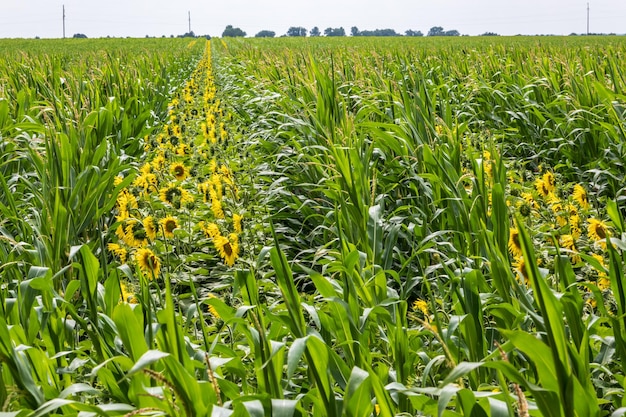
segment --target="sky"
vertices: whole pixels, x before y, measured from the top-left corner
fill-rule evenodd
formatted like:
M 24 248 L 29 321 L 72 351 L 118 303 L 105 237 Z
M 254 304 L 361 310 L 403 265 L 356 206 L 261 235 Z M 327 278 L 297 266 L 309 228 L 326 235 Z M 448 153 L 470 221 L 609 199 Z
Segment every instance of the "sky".
M 0 0 L 0 38 L 58 38 L 63 36 L 62 8 L 64 4 L 66 17 L 66 37 L 81 33 L 91 37 L 133 37 L 181 35 L 188 31 L 190 13 L 192 30 L 197 35 L 220 36 L 227 24 L 239 27 L 250 37 L 262 30 L 272 30 L 279 36 L 285 34 L 290 26 L 302 26 L 309 30 L 316 25 L 322 33 L 326 27 L 343 27 L 348 34 L 354 25 L 361 30 L 392 28 L 401 33 L 408 29 L 419 30 L 426 34 L 432 26 L 440 26 L 447 30 L 457 29 L 461 34 L 478 35 L 488 31 L 504 35 L 517 35 L 586 33 L 588 1 L 574 0 L 317 0 L 223 0 L 219 1 L 189 0 Z M 626 0 L 589 0 L 591 32 L 626 34 Z

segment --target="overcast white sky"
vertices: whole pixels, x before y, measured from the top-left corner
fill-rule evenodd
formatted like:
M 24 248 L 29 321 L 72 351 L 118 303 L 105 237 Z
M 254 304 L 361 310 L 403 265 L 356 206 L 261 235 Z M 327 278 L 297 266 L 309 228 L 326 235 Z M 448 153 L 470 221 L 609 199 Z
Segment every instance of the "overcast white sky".
M 15 37 L 32 37 L 53 38 L 62 36 L 62 5 L 66 10 L 66 34 L 69 38 L 75 33 L 85 33 L 88 37 L 119 36 L 139 37 L 184 34 L 188 29 L 188 12 L 191 12 L 191 29 L 198 35 L 220 36 L 227 24 L 242 28 L 250 37 L 264 29 L 275 31 L 278 36 L 284 34 L 290 26 L 303 26 L 309 30 L 315 25 L 323 32 L 325 28 L 343 26 L 348 34 L 352 26 L 357 26 L 360 30 L 390 28 L 403 33 L 406 29 L 420 30 L 425 33 L 433 26 L 442 26 L 445 30 L 456 29 L 463 34 L 476 35 L 489 31 L 504 35 L 527 34 L 559 34 L 582 33 L 586 32 L 587 0 L 577 0 L 316 0 L 222 0 L 216 1 L 194 0 L 0 0 L 0 38 Z M 590 0 L 591 32 L 626 33 L 626 0 Z

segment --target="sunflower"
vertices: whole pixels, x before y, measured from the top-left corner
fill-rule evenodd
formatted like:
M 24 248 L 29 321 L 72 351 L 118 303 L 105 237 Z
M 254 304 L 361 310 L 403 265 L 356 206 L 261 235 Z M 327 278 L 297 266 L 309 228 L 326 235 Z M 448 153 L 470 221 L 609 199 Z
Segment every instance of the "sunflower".
M 570 216 L 569 221 L 570 233 L 575 240 L 577 240 L 581 235 L 581 220 L 579 215 L 575 214 Z
M 215 218 L 218 219 L 224 219 L 225 217 L 221 202 L 217 195 L 217 194 L 214 188 L 210 188 L 211 204 L 211 209 Z
M 152 168 L 156 171 L 160 171 L 164 167 L 166 160 L 165 162 L 165 157 L 163 153 L 162 152 L 156 156 L 152 161 L 151 164 Z
M 140 168 L 140 172 L 143 174 L 149 174 L 153 172 L 153 168 L 154 168 L 150 163 L 146 163 Z
M 539 205 L 535 200 L 532 194 L 528 192 L 524 192 L 520 194 L 522 195 L 521 196 L 524 200 L 530 207 L 532 209 L 538 209 Z
M 210 201 L 210 195 L 209 190 L 210 192 L 211 187 L 210 183 L 207 181 L 208 182 L 199 183 L 198 185 L 198 189 L 199 193 L 203 196 L 203 201 L 206 203 Z
M 128 246 L 133 247 L 142 247 L 148 244 L 146 231 L 142 223 L 134 219 L 131 219 L 127 221 L 125 229 L 124 241 Z
M 144 192 L 148 191 L 152 187 L 157 187 L 157 179 L 155 174 L 149 173 L 143 173 L 134 180 L 133 185 L 134 186 L 139 188 L 143 188 Z
M 208 184 L 212 185 L 215 191 L 217 198 L 221 200 L 223 196 L 223 186 L 222 181 L 220 175 L 214 174 L 212 174 Z
M 584 209 L 588 209 L 590 205 L 589 206 L 588 196 L 586 191 L 580 184 L 576 184 L 574 187 L 572 195 L 573 199 Z
M 548 171 L 546 172 L 545 172 L 542 178 L 543 183 L 545 187 L 549 193 L 554 193 L 554 192 L 556 188 L 556 182 L 555 177 L 553 173 L 549 171 Z
M 147 275 L 151 278 L 158 276 L 160 271 L 160 262 L 158 257 L 148 248 L 139 248 L 135 253 L 134 257 L 140 269 L 143 273 Z
M 173 216 L 168 216 L 160 221 L 160 223 L 163 229 L 165 237 L 168 238 L 173 238 L 174 236 L 174 230 L 178 228 L 179 226 L 177 221 L 176 218 L 172 217 Z
M 123 303 L 135 304 L 139 303 L 135 295 L 132 291 L 130 291 L 126 283 L 122 282 L 120 282 L 121 297 Z
M 123 247 L 120 245 L 116 243 L 110 243 L 107 245 L 107 249 L 119 259 L 122 264 L 126 263 L 127 254 L 127 250 Z
M 170 172 L 178 181 L 182 181 L 189 176 L 189 171 L 187 167 L 186 167 L 181 163 L 173 163 L 170 168 Z
M 568 224 L 568 222 L 566 218 L 562 216 L 564 209 L 562 203 L 557 199 L 558 200 L 554 200 L 551 204 L 551 208 L 555 215 L 556 221 L 559 227 L 562 227 Z
M 233 266 L 235 261 L 239 255 L 239 251 L 238 236 L 234 233 L 232 233 L 227 237 L 219 235 L 212 239 L 215 246 L 220 255 L 228 266 Z
M 234 214 L 233 215 L 233 227 L 236 233 L 241 234 L 242 232 L 242 224 L 243 216 L 236 213 Z
M 569 234 L 561 235 L 560 243 L 562 247 L 572 252 L 570 255 L 571 260 L 575 265 L 582 259 L 577 254 L 578 252 L 575 244 L 576 240 L 573 236 Z
M 536 191 L 543 197 L 545 197 L 549 195 L 550 191 L 544 180 L 541 178 L 537 178 L 534 183 Z
M 524 283 L 528 283 L 529 279 L 524 260 L 522 256 L 519 256 L 514 259 L 513 265 L 519 277 L 523 278 Z
M 153 241 L 156 239 L 158 230 L 158 226 L 153 216 L 147 216 L 143 221 L 143 225 L 146 232 L 146 234 L 151 241 Z
M 176 208 L 180 208 L 182 203 L 189 203 L 193 202 L 193 196 L 186 190 L 180 187 L 170 184 L 169 186 L 162 188 L 159 192 L 159 197 L 162 201 L 171 205 Z
M 215 319 L 219 319 L 221 318 L 219 314 L 213 305 L 209 304 L 208 306 L 208 310 Z M 209 293 L 208 296 L 208 298 L 218 298 L 218 297 L 211 293 Z
M 604 242 L 609 234 L 608 226 L 603 221 L 598 219 L 591 218 L 587 220 L 589 224 L 588 227 L 588 234 L 589 238 L 597 242 L 601 241 Z
M 596 254 L 592 254 L 592 257 L 596 259 L 600 264 L 602 268 L 597 270 L 598 274 L 597 284 L 599 289 L 603 291 L 610 288 L 610 281 L 607 276 L 606 270 L 606 266 L 604 262 L 602 255 Z
M 508 245 L 509 250 L 514 257 L 518 257 L 522 255 L 522 251 L 519 233 L 518 229 L 514 228 L 510 228 L 510 235 Z
M 206 236 L 213 239 L 218 236 L 220 235 L 220 231 L 216 223 L 209 223 L 205 226 L 202 222 L 201 227 Z

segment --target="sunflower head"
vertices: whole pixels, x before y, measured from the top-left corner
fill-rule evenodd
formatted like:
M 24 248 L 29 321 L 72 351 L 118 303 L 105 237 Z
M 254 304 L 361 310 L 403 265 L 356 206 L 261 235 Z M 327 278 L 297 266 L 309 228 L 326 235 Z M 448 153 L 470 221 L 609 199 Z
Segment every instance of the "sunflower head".
M 135 304 L 139 303 L 134 293 L 130 290 L 128 285 L 124 282 L 120 282 L 121 297 L 123 303 Z
M 176 218 L 172 217 L 173 216 L 168 216 L 160 221 L 160 223 L 163 229 L 165 237 L 168 238 L 173 238 L 174 236 L 174 230 L 178 228 L 179 226 L 177 221 Z
M 114 255 L 119 259 L 120 263 L 124 264 L 126 262 L 127 254 L 127 250 L 122 246 L 116 243 L 110 243 L 107 245 L 107 249 Z
M 151 279 L 159 275 L 160 269 L 160 262 L 158 257 L 148 248 L 139 248 L 135 253 L 134 257 L 141 271 Z
M 589 238 L 597 242 L 600 241 L 605 241 L 607 236 L 611 236 L 610 235 L 607 224 L 602 221 L 598 219 L 590 218 L 588 221 L 588 234 Z
M 515 267 L 515 271 L 518 273 L 518 277 L 522 278 L 524 282 L 524 283 L 528 284 L 529 279 L 524 260 L 522 256 L 519 256 L 514 259 L 513 266 Z
M 573 199 L 584 209 L 588 209 L 589 208 L 589 204 L 588 197 L 586 190 L 580 184 L 576 184 L 574 187 L 572 195 Z
M 181 163 L 173 163 L 170 168 L 170 172 L 178 181 L 182 181 L 187 178 L 189 174 L 189 170 Z
M 549 193 L 553 193 L 555 191 L 556 187 L 556 181 L 555 177 L 553 173 L 549 171 L 546 171 L 542 177 L 542 180 L 545 186 Z
M 143 224 L 146 234 L 151 241 L 155 240 L 157 236 L 158 228 L 157 223 L 153 216 L 148 216 L 143 220 Z
M 233 227 L 236 233 L 240 234 L 241 232 L 242 234 L 242 224 L 243 216 L 236 213 L 234 214 L 233 215 Z
M 177 186 L 171 185 L 160 190 L 159 195 L 161 201 L 165 202 L 171 205 L 176 208 L 180 208 L 181 202 L 183 198 L 183 190 Z
M 214 238 L 213 239 L 214 244 L 220 255 L 224 261 L 228 266 L 233 266 L 235 261 L 239 255 L 239 251 L 238 236 L 232 232 L 228 237 L 223 236 L 219 235 Z
M 509 238 L 508 245 L 509 250 L 514 257 L 518 257 L 522 255 L 522 251 L 519 232 L 517 228 L 510 228 L 510 234 Z
M 537 178 L 534 183 L 536 191 L 543 197 L 547 197 L 550 193 L 550 191 L 543 178 Z

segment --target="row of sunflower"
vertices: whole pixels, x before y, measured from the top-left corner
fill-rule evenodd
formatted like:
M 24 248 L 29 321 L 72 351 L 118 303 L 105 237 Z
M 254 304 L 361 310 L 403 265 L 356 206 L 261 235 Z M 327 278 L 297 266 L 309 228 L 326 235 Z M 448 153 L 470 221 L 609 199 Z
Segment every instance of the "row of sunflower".
M 163 272 L 163 265 L 167 266 L 170 274 L 191 259 L 206 264 L 233 266 L 239 255 L 239 239 L 242 232 L 243 214 L 234 172 L 229 165 L 226 150 L 231 140 L 226 124 L 228 119 L 217 96 L 211 61 L 210 41 L 208 41 L 205 53 L 186 85 L 169 103 L 169 116 L 159 133 L 146 138 L 144 162 L 131 172 L 117 178 L 117 185 L 121 187 L 115 208 L 116 221 L 108 248 L 120 263 L 133 266 L 148 279 L 158 278 Z M 128 301 L 127 295 L 123 294 L 124 301 Z
M 511 191 L 507 202 L 519 215 L 534 232 L 538 258 L 541 266 L 550 269 L 551 259 L 558 247 L 562 254 L 568 255 L 573 267 L 578 271 L 579 280 L 593 283 L 610 298 L 610 284 L 607 274 L 608 255 L 606 251 L 606 240 L 612 235 L 610 222 L 602 218 L 601 209 L 590 200 L 588 192 L 584 185 L 575 183 L 560 183 L 553 171 L 547 170 L 534 175 L 531 181 L 524 181 L 511 171 Z M 514 227 L 510 229 L 508 246 L 516 272 L 523 281 L 527 279 L 518 228 Z M 583 261 L 580 254 L 584 254 L 596 260 L 595 265 Z M 595 304 L 589 293 L 589 303 Z

